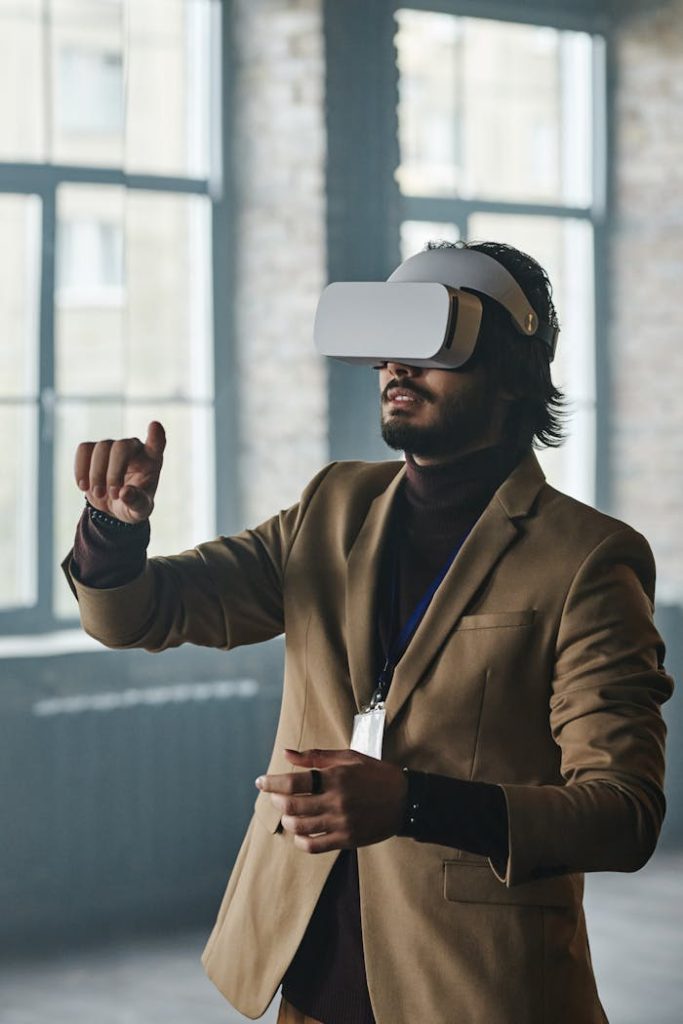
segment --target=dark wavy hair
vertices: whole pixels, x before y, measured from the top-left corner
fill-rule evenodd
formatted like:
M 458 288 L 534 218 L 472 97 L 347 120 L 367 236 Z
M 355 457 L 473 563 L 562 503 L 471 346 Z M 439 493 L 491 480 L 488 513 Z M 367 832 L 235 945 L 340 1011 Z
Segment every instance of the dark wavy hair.
M 500 304 L 477 292 L 482 301 L 483 313 L 479 339 L 474 352 L 465 366 L 469 367 L 480 360 L 488 371 L 494 384 L 514 396 L 505 429 L 508 437 L 517 437 L 522 448 L 559 447 L 566 439 L 564 425 L 569 415 L 566 396 L 553 383 L 550 369 L 549 350 L 541 339 L 523 337 L 514 326 L 509 314 Z M 534 258 L 508 244 L 488 241 L 478 242 L 459 242 L 429 241 L 425 249 L 466 248 L 478 251 L 492 257 L 508 270 L 517 281 L 540 319 L 557 328 L 559 323 L 552 297 L 552 286 L 546 271 Z

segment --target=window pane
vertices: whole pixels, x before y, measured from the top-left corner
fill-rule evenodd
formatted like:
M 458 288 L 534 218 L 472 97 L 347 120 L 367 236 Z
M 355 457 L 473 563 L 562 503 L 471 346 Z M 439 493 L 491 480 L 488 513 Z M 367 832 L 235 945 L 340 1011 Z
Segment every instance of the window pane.
M 123 248 L 126 193 L 121 187 L 66 185 L 58 188 L 57 207 L 55 339 L 56 345 L 55 379 L 58 392 L 76 394 L 124 394 L 126 373 L 124 343 L 125 311 L 125 290 Z
M 189 396 L 195 398 L 208 398 L 213 396 L 213 358 L 211 291 L 211 208 L 209 198 L 140 192 L 128 194 L 126 226 L 127 305 L 126 393 L 131 396 Z
M 167 445 L 152 522 L 152 539 L 148 554 L 171 554 L 191 547 L 215 535 L 213 412 L 207 405 L 155 405 L 70 402 L 60 402 L 57 407 L 56 426 L 54 516 L 55 530 L 54 539 L 57 556 L 60 561 L 72 545 L 75 527 L 83 507 L 83 497 L 74 480 L 73 465 L 76 446 L 82 441 L 131 436 L 145 437 L 147 425 L 152 418 L 160 420 L 167 431 Z M 54 599 L 56 616 L 73 617 L 76 613 L 73 597 L 60 573 L 56 574 Z
M 401 255 L 402 261 L 423 250 L 429 241 L 446 241 L 453 242 L 459 240 L 459 232 L 456 224 L 408 220 L 401 223 L 400 234 Z
M 396 40 L 399 80 L 399 137 L 401 161 L 397 176 L 403 194 L 424 195 L 454 195 L 463 192 L 463 156 L 462 152 L 463 108 L 463 20 L 449 15 L 402 10 L 397 12 L 398 31 Z
M 477 214 L 470 217 L 468 234 L 471 240 L 491 240 L 509 243 L 535 257 L 547 271 L 553 286 L 553 298 L 562 328 L 552 369 L 553 382 L 568 396 L 570 417 L 567 423 L 568 441 L 558 450 L 540 452 L 541 461 L 552 483 L 583 501 L 592 502 L 594 497 L 595 405 L 593 232 L 590 222 L 564 218 L 533 217 L 517 215 Z
M 398 33 L 400 167 L 396 175 L 404 194 L 456 196 L 588 205 L 591 195 L 592 39 L 587 34 L 418 11 L 397 11 Z
M 210 398 L 213 392 L 210 269 L 210 201 L 204 197 L 129 191 L 112 187 L 70 185 L 59 188 L 58 203 L 56 366 L 57 391 L 63 395 L 105 395 Z
M 37 391 L 40 235 L 41 205 L 37 196 L 0 195 L 0 237 L 3 241 L 0 251 L 0 374 L 0 397 L 33 397 Z
M 0 547 L 0 608 L 5 609 L 32 606 L 37 600 L 36 552 L 37 470 L 37 408 L 34 402 L 0 404 L 0 436 L 4 442 L 0 447 Z
M 53 103 L 51 156 L 56 163 L 122 166 L 124 153 L 124 4 L 97 0 L 51 0 L 50 43 L 52 63 L 52 93 Z
M 62 136 L 99 135 L 119 136 L 123 129 L 123 59 L 121 53 L 101 48 L 90 51 L 85 47 L 63 46 L 58 55 L 59 59 L 58 73 L 59 125 Z
M 60 228 L 60 251 L 58 256 L 59 276 L 57 287 L 63 301 L 77 293 L 102 295 L 109 290 L 120 294 L 123 287 L 123 232 L 120 224 L 103 219 L 99 210 L 99 216 L 88 219 L 65 219 Z
M 133 171 L 205 178 L 209 174 L 213 57 L 218 30 L 219 0 L 0 0 L 0 160 L 120 167 Z
M 209 167 L 209 146 L 211 62 L 211 33 L 219 31 L 217 25 L 211 25 L 212 6 L 217 12 L 217 7 L 208 0 L 145 0 L 145 3 L 128 2 L 128 86 L 126 166 L 131 171 L 207 177 Z
M 0 161 L 43 161 L 46 153 L 44 97 L 43 0 L 0 0 Z
M 98 308 L 122 305 L 124 300 L 124 228 L 126 204 L 126 189 L 117 186 L 63 185 L 58 190 L 57 219 L 56 296 L 59 307 L 75 307 Z

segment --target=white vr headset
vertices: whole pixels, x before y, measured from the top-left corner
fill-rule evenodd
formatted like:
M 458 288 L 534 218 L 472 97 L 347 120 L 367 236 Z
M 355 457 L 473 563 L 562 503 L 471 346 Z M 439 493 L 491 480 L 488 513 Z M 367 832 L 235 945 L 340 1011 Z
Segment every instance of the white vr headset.
M 466 247 L 425 250 L 407 259 L 392 273 L 387 282 L 338 282 L 328 285 L 321 294 L 315 318 L 314 339 L 318 353 L 352 363 L 371 364 L 394 361 L 416 366 L 455 369 L 467 361 L 475 349 L 482 318 L 482 302 L 471 290 L 486 295 L 507 310 L 514 326 L 524 338 L 540 338 L 550 348 L 550 361 L 554 358 L 559 329 L 541 322 L 515 278 L 494 257 Z

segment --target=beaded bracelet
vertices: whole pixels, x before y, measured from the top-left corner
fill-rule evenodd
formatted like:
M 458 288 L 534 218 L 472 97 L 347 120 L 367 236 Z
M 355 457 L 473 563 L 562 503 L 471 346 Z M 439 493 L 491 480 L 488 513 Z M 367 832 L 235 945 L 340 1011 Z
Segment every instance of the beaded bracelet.
M 145 525 L 146 521 L 144 520 L 139 523 L 127 523 L 114 517 L 102 512 L 93 506 L 86 497 L 85 502 L 90 519 L 96 523 L 106 527 L 118 529 L 133 529 Z

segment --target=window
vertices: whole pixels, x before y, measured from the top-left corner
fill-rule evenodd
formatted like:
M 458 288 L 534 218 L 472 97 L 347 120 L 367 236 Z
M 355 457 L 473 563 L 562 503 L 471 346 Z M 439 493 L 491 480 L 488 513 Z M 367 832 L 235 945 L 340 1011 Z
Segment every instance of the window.
M 170 439 L 158 497 L 168 511 L 154 531 L 151 553 L 184 549 L 216 531 L 214 340 L 215 305 L 225 303 L 225 286 L 216 287 L 212 243 L 215 220 L 224 208 L 219 166 L 208 128 L 219 121 L 218 71 L 221 6 L 216 0 L 22 0 L 21 4 L 0 2 L 0 308 L 0 422 L 4 443 L 0 451 L 0 510 L 3 520 L 0 616 L 7 630 L 22 632 L 56 629 L 76 619 L 76 610 L 58 564 L 70 546 L 83 499 L 73 483 L 74 449 L 80 440 L 143 434 L 150 419 L 160 418 Z M 22 95 L 22 117 L 17 116 L 16 95 Z
M 58 84 L 60 127 L 63 134 L 95 134 L 99 133 L 120 134 L 123 128 L 123 66 L 121 53 L 98 50 L 89 51 L 68 47 L 60 53 L 58 66 L 59 70 Z
M 429 239 L 487 239 L 509 243 L 535 256 L 549 272 L 563 329 L 552 375 L 570 399 L 569 439 L 562 448 L 538 453 L 547 475 L 553 484 L 587 502 L 594 501 L 595 445 L 595 389 L 594 234 L 601 215 L 600 154 L 593 149 L 597 132 L 596 115 L 603 86 L 602 39 L 588 33 L 406 8 L 395 11 L 399 97 L 398 118 L 400 161 L 395 177 L 401 192 L 401 245 L 403 258 L 421 249 Z
M 2 440 L 0 451 L 0 520 L 3 525 L 0 535 L 0 612 L 10 608 L 31 606 L 36 603 L 38 580 L 35 538 L 37 518 L 37 445 L 39 400 L 38 381 L 38 316 L 40 261 L 41 204 L 35 196 L 0 194 L 0 276 L 3 286 L 0 290 L 0 436 Z
M 58 234 L 57 273 L 57 299 L 59 304 L 106 305 L 108 295 L 116 301 L 122 301 L 123 279 L 123 235 L 119 224 L 95 219 L 74 219 L 61 221 Z

